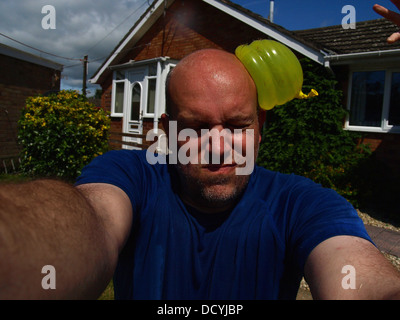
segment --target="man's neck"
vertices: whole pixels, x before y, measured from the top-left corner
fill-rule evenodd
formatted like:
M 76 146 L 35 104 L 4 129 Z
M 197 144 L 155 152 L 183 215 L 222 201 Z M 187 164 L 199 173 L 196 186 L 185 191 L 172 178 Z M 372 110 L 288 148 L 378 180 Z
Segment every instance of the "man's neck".
M 179 192 L 179 196 L 183 203 L 188 206 L 192 207 L 198 211 L 205 214 L 216 214 L 225 212 L 233 210 L 237 202 L 230 202 L 224 205 L 218 204 L 218 205 L 211 203 L 203 203 L 205 202 L 200 203 L 199 201 L 193 201 L 192 197 L 190 197 L 183 192 Z

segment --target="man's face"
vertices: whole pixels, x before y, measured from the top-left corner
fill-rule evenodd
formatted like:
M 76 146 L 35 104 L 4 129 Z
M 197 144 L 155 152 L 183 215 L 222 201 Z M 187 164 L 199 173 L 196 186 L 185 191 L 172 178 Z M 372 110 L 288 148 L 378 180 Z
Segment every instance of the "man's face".
M 248 183 L 250 171 L 247 175 L 239 175 L 237 169 L 248 165 L 248 163 L 239 164 L 233 153 L 239 150 L 246 160 L 254 163 L 258 150 L 260 139 L 259 124 L 257 110 L 257 98 L 255 86 L 247 72 L 241 64 L 234 56 L 222 51 L 211 50 L 192 55 L 189 60 L 177 66 L 171 79 L 169 89 L 173 105 L 170 120 L 177 121 L 177 135 L 185 129 L 193 129 L 197 134 L 197 139 L 191 138 L 184 141 L 177 141 L 178 151 L 183 146 L 196 148 L 197 163 L 180 164 L 178 156 L 177 169 L 181 184 L 180 195 L 184 201 L 190 205 L 209 212 L 225 210 L 233 206 L 244 190 Z M 227 140 L 218 134 L 225 130 Z M 205 157 L 209 159 L 209 165 L 203 161 Z M 245 154 L 251 149 L 252 155 Z M 211 135 L 205 135 L 204 132 L 211 132 Z

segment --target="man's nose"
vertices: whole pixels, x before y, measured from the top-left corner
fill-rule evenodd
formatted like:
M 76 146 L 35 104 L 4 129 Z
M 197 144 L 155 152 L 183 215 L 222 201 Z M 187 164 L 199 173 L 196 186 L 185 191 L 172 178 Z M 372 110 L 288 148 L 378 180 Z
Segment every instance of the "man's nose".
M 220 164 L 224 163 L 227 158 L 230 157 L 232 146 L 232 134 L 230 130 L 225 128 L 220 125 L 211 128 L 209 132 L 208 138 L 206 140 L 206 152 L 211 156 L 211 160 L 210 158 L 212 164 Z

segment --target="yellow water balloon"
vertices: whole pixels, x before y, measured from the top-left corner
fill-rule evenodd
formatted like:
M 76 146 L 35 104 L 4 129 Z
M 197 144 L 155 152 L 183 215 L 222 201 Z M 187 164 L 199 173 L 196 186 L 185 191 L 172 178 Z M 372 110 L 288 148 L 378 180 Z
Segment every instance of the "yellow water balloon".
M 256 84 L 258 95 L 258 101 L 261 108 L 268 111 L 277 105 L 282 105 L 295 98 L 304 99 L 319 95 L 313 88 L 309 94 L 305 94 L 301 91 L 303 83 L 303 72 L 299 61 L 293 52 L 286 46 L 274 40 L 257 40 L 248 45 L 242 45 L 236 48 L 235 54 L 246 68 Z

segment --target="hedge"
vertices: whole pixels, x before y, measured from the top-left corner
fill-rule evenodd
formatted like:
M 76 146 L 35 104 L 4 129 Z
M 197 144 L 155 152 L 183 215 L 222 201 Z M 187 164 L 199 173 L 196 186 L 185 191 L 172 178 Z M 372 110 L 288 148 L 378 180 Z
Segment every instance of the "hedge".
M 40 95 L 28 98 L 22 112 L 19 122 L 19 140 L 22 145 L 21 167 L 23 172 L 36 176 L 53 176 L 73 180 L 80 174 L 82 168 L 94 158 L 108 150 L 108 133 L 110 126 L 110 119 L 108 113 L 88 102 L 87 98 L 75 91 L 63 90 L 55 94 L 44 96 Z

